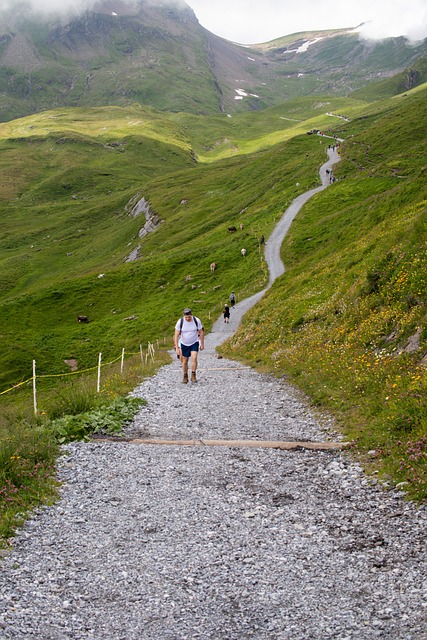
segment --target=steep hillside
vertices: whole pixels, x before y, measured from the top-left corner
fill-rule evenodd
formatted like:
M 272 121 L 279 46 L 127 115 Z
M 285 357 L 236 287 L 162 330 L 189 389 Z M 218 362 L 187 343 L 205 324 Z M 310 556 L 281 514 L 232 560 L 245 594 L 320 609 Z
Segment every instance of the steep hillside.
M 262 45 L 242 46 L 220 38 L 201 27 L 193 11 L 185 4 L 156 4 L 140 0 L 136 2 L 102 0 L 89 12 L 68 18 L 33 14 L 25 2 L 17 4 L 9 11 L 0 11 L 0 122 L 61 106 L 128 106 L 134 103 L 152 106 L 160 110 L 204 114 L 245 112 L 262 109 L 296 97 L 319 94 L 343 96 L 381 78 L 389 77 L 412 65 L 426 53 L 426 42 L 411 46 L 404 38 L 395 38 L 376 43 L 364 41 L 351 29 L 294 34 Z
M 242 292 L 261 286 L 267 274 L 257 246 L 259 235 L 268 233 L 286 203 L 300 191 L 318 183 L 317 170 L 325 155 L 322 148 L 305 135 L 281 144 L 283 111 L 258 126 L 265 151 L 258 151 L 252 138 L 252 153 L 203 166 L 195 161 L 189 120 L 177 124 L 176 117 L 135 106 L 130 109 L 109 108 L 47 112 L 0 126 L 3 182 L 1 188 L 1 295 L 0 314 L 4 347 L 1 365 L 4 386 L 24 375 L 33 356 L 44 372 L 68 370 L 63 361 L 72 353 L 82 367 L 92 363 L 100 347 L 107 357 L 123 347 L 137 348 L 140 341 L 157 338 L 168 331 L 171 320 L 189 300 L 196 301 L 202 314 L 218 310 L 229 287 L 238 286 Z M 255 136 L 237 116 L 234 133 L 236 146 Z M 243 234 L 227 234 L 226 228 L 238 220 L 246 225 Z M 147 214 L 155 224 L 163 220 L 154 233 L 143 235 Z M 206 124 L 206 141 L 212 142 L 219 133 L 219 121 L 213 129 Z M 78 314 L 88 315 L 90 323 L 82 327 L 75 322 Z M 243 241 L 248 251 L 247 261 L 241 261 L 240 250 Z M 208 268 L 213 259 L 219 266 L 213 277 Z M 311 112 L 307 105 L 301 105 L 301 115 Z M 201 131 L 197 131 L 197 146 L 201 146 Z M 138 318 L 131 322 L 123 321 L 132 315 Z M 270 138 L 268 147 L 264 137 L 269 131 Z M 301 173 L 302 158 L 307 171 Z M 223 115 L 224 128 L 230 119 Z
M 425 498 L 427 494 L 427 314 L 427 219 L 426 158 L 427 90 L 424 86 L 380 104 L 371 112 L 340 127 L 342 161 L 335 169 L 336 182 L 309 202 L 294 223 L 283 247 L 283 258 L 288 271 L 247 317 L 243 327 L 225 348 L 226 352 L 287 377 L 301 387 L 315 403 L 332 411 L 340 427 L 364 456 L 365 463 L 380 472 L 385 482 L 401 480 L 412 497 Z
M 388 38 L 377 42 L 362 39 L 356 30 L 343 30 L 312 32 L 296 34 L 258 46 L 270 60 L 284 64 L 285 68 L 301 74 L 304 82 L 323 81 L 322 92 L 329 94 L 338 90 L 343 94 L 348 94 L 356 85 L 363 86 L 379 79 L 393 76 L 420 58 L 426 50 L 426 42 L 420 42 L 411 46 L 405 38 Z M 316 93 L 320 93 L 318 86 Z
M 242 297 L 262 288 L 268 278 L 258 238 L 266 236 L 295 196 L 318 183 L 318 168 L 324 160 L 327 140 L 305 132 L 323 125 L 326 134 L 343 138 L 335 183 L 311 200 L 297 218 L 282 250 L 287 271 L 251 313 L 224 351 L 291 379 L 305 391 L 314 403 L 332 412 L 341 430 L 351 439 L 366 465 L 380 473 L 385 481 L 402 482 L 412 497 L 426 496 L 427 379 L 426 276 L 427 243 L 425 162 L 426 86 L 420 86 L 398 96 L 369 103 L 339 98 L 299 99 L 257 114 L 200 118 L 189 114 L 160 113 L 144 107 L 56 110 L 0 126 L 2 174 L 1 196 L 1 379 L 2 389 L 29 377 L 33 357 L 41 374 L 68 372 L 67 359 L 76 359 L 79 369 L 94 365 L 101 350 L 105 358 L 116 358 L 121 351 L 136 352 L 140 344 L 170 334 L 172 323 L 185 304 L 192 304 L 210 327 L 232 288 Z M 229 234 L 226 228 L 243 223 L 243 231 Z M 155 231 L 141 234 L 148 217 Z M 78 314 L 88 315 L 89 324 L 76 323 Z M 213 275 L 208 268 L 213 260 L 219 265 Z M 247 248 L 247 257 L 242 261 L 240 248 Z
M 401 72 L 385 80 L 374 82 L 352 93 L 352 97 L 362 100 L 374 101 L 380 99 L 389 97 L 403 93 L 423 84 L 427 81 L 427 58 L 423 57 L 416 60 L 412 65 Z
M 339 98 L 322 101 L 305 98 L 255 114 L 241 114 L 231 118 L 223 115 L 209 118 L 187 114 L 166 114 L 136 105 L 128 108 L 66 109 L 47 112 L 0 125 L 0 165 L 3 179 L 0 185 L 1 257 L 0 299 L 26 294 L 57 281 L 117 267 L 133 252 L 136 256 L 141 242 L 138 233 L 145 222 L 143 210 L 136 216 L 130 214 L 136 202 L 147 196 L 153 178 L 173 174 L 178 170 L 188 168 L 192 171 L 201 163 L 212 163 L 225 158 L 252 154 L 292 138 L 313 127 L 324 128 L 337 120 L 324 110 L 350 113 L 366 107 L 365 103 Z M 194 178 L 184 175 L 190 183 Z M 236 204 L 241 209 L 247 204 Z
M 136 102 L 147 105 L 153 105 L 166 110 L 221 111 L 221 96 L 210 66 L 204 33 L 190 7 L 142 2 L 114 2 L 104 1 L 94 9 L 79 16 L 57 18 L 34 15 L 24 3 L 11 16 L 6 14 L 0 23 L 2 36 L 0 52 L 3 120 L 62 105 L 74 106 L 127 105 Z

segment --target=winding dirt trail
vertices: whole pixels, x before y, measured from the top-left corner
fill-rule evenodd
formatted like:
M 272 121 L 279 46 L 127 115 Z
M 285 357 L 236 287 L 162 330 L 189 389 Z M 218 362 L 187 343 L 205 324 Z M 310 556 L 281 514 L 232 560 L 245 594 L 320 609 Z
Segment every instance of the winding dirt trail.
M 315 195 L 329 186 L 330 182 L 330 174 L 326 172 L 331 170 L 340 161 L 340 157 L 335 148 L 327 148 L 328 159 L 321 167 L 319 171 L 321 181 L 321 185 L 299 195 L 286 210 L 267 241 L 265 248 L 265 259 L 267 263 L 270 275 L 267 287 L 253 295 L 237 303 L 232 312 L 232 321 L 225 325 L 221 317 L 217 320 L 205 341 L 206 349 L 213 349 L 234 333 L 244 314 L 259 301 L 272 285 L 275 280 L 285 272 L 285 267 L 280 256 L 281 245 L 294 219 L 305 203 Z

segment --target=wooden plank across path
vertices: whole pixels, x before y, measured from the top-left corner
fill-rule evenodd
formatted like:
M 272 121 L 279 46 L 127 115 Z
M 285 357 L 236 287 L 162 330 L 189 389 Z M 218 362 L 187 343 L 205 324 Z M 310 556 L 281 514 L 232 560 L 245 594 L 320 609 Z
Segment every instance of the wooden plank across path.
M 103 437 L 101 438 L 95 438 L 97 442 L 101 441 L 106 442 L 119 442 L 133 444 L 180 446 L 216 446 L 239 447 L 266 448 L 289 450 L 307 449 L 314 450 L 329 450 L 342 449 L 350 443 L 342 442 L 324 442 L 302 441 L 280 441 L 258 440 L 216 440 L 208 439 L 178 440 L 155 438 L 136 438 L 132 439 Z

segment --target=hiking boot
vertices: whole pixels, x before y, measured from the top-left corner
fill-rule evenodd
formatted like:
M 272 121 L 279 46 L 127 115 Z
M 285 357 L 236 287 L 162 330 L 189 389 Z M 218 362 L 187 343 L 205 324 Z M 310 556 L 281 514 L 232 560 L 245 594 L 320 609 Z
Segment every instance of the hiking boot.
M 196 376 L 196 372 L 194 371 L 192 371 L 191 376 L 191 382 L 195 383 L 196 382 L 197 382 Z
M 185 384 L 189 383 L 188 382 L 188 373 L 184 373 L 182 382 Z

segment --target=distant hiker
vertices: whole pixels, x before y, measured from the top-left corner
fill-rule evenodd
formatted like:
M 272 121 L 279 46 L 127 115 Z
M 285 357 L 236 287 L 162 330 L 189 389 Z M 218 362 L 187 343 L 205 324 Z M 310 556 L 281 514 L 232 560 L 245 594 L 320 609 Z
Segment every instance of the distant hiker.
M 231 308 L 234 308 L 236 301 L 236 297 L 234 291 L 232 291 L 229 297 L 230 305 L 231 303 Z
M 204 329 L 200 319 L 192 315 L 191 308 L 185 308 L 182 316 L 176 323 L 174 335 L 174 342 L 175 350 L 182 363 L 183 377 L 183 383 L 188 383 L 188 361 L 191 356 L 191 382 L 197 382 L 196 376 L 198 351 L 204 349 Z
M 228 323 L 229 322 L 230 314 L 230 309 L 228 305 L 226 305 L 224 306 L 223 315 L 224 319 L 224 323 Z
M 261 235 L 260 242 L 261 245 L 264 245 L 265 244 L 265 240 L 264 235 Z

